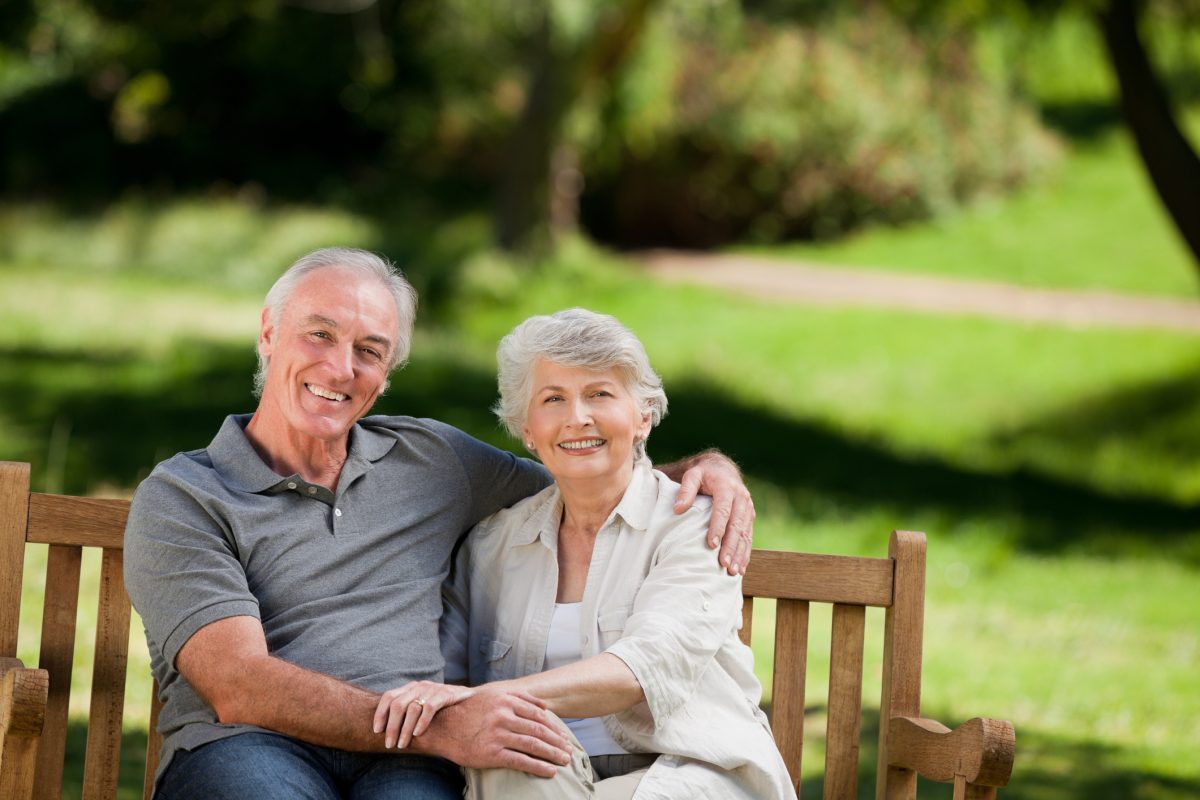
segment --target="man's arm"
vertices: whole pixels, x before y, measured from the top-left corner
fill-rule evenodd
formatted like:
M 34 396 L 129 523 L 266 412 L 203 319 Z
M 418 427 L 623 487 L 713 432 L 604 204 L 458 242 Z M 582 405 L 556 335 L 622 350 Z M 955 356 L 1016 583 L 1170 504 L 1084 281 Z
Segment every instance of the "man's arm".
M 681 513 L 691 506 L 698 493 L 712 496 L 712 512 L 707 534 L 709 546 L 715 548 L 720 543 L 719 561 L 731 575 L 743 574 L 750 557 L 753 535 L 753 525 L 756 515 L 753 501 L 736 463 L 716 450 L 707 450 L 693 456 L 665 465 L 655 465 L 658 469 L 681 485 L 675 505 L 675 513 Z
M 251 724 L 319 745 L 354 751 L 385 752 L 384 736 L 373 732 L 371 721 L 380 695 L 270 656 L 259 620 L 249 616 L 225 618 L 202 628 L 182 647 L 175 662 L 180 673 L 214 710 L 221 723 Z M 465 701 L 440 717 L 412 748 L 412 752 L 441 756 L 468 767 L 507 767 L 546 777 L 555 775 L 555 765 L 570 762 L 566 739 L 546 721 L 544 710 L 529 698 L 513 693 Z

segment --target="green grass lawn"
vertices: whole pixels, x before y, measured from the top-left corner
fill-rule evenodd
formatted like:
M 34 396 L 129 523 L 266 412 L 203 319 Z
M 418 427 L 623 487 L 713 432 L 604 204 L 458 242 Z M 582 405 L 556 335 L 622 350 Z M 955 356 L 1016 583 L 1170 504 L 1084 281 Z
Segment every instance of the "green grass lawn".
M 573 245 L 556 262 L 520 277 L 502 260 L 482 257 L 466 266 L 455 311 L 419 335 L 413 361 L 378 410 L 439 416 L 494 442 L 510 445 L 486 410 L 494 394 L 492 354 L 497 337 L 526 315 L 579 303 L 614 313 L 641 334 L 666 381 L 672 411 L 651 440 L 651 454 L 661 460 L 716 444 L 739 458 L 752 482 L 759 507 L 758 544 L 768 547 L 882 555 L 892 528 L 924 529 L 930 536 L 924 709 L 951 724 L 977 714 L 1010 718 L 1018 725 L 1020 750 L 1010 798 L 1185 798 L 1200 790 L 1200 771 L 1191 755 L 1200 734 L 1200 692 L 1195 687 L 1200 609 L 1186 601 L 1200 584 L 1200 500 L 1192 454 L 1200 433 L 1199 338 L 1177 334 L 1071 329 L 886 312 L 793 308 L 725 297 L 708 290 L 659 287 L 592 249 Z M 20 303 L 13 288 L 42 286 L 44 271 L 13 267 L 0 273 L 2 312 L 19 322 L 0 331 L 0 382 L 9 401 L 0 413 L 3 456 L 33 461 L 36 483 L 81 491 L 125 492 L 156 459 L 205 444 L 225 412 L 248 409 L 256 298 L 248 291 L 230 293 L 136 276 L 81 281 L 62 298 Z M 145 718 L 146 662 L 135 624 L 130 694 L 130 718 Z M 28 605 L 20 653 L 33 662 L 38 612 Z M 805 792 L 818 792 L 821 742 L 809 747 Z M 824 672 L 823 624 L 814 621 L 812 681 Z M 878 691 L 877 671 L 869 678 L 863 718 L 870 729 Z M 755 621 L 759 658 L 765 664 L 770 611 Z M 870 796 L 872 757 L 864 752 L 863 796 Z M 38 310 L 66 304 L 72 313 L 54 318 Z M 868 653 L 868 670 L 878 670 L 878 646 Z
M 639 333 L 666 382 L 671 412 L 649 445 L 659 461 L 717 445 L 741 461 L 756 494 L 759 546 L 882 556 L 891 528 L 922 529 L 930 535 L 923 708 L 951 724 L 979 714 L 1013 719 L 1019 734 L 1018 764 L 1007 798 L 1181 799 L 1200 794 L 1200 693 L 1194 677 L 1200 654 L 1200 484 L 1200 338 L 1176 333 L 1058 327 L 883 311 L 790 307 L 651 283 L 618 260 L 573 241 L 551 263 L 524 268 L 488 253 L 457 260 L 487 233 L 478 217 L 439 225 L 428 246 L 411 246 L 404 232 L 339 211 L 182 200 L 155 205 L 129 200 L 91 218 L 41 208 L 0 210 L 0 458 L 31 461 L 36 489 L 125 495 L 158 459 L 206 444 L 226 413 L 251 409 L 250 382 L 259 299 L 280 267 L 310 247 L 343 243 L 378 247 L 412 268 L 426 300 L 412 362 L 377 406 L 380 412 L 436 416 L 503 446 L 512 446 L 486 409 L 494 398 L 494 343 L 526 315 L 579 304 L 615 314 Z M 1126 139 L 1110 133 L 1071 151 L 1054 180 L 1007 200 L 981 204 L 935 224 L 864 233 L 836 245 L 773 248 L 770 253 L 835 263 L 1053 286 L 1192 296 L 1197 289 L 1192 266 L 1155 205 Z M 135 619 L 129 693 L 130 719 L 144 719 L 149 689 L 146 657 Z M 23 609 L 20 655 L 34 662 L 39 616 L 34 591 Z M 869 653 L 864 725 L 877 725 L 878 645 Z M 824 624 L 817 615 L 812 629 L 813 689 L 826 668 Z M 818 795 L 821 741 L 807 745 L 805 795 Z M 766 664 L 770 608 L 755 618 L 755 647 Z M 864 750 L 861 797 L 872 796 L 873 754 Z M 81 750 L 74 759 L 66 797 L 78 796 Z M 123 797 L 141 796 L 135 768 L 123 778 Z M 809 706 L 819 716 L 822 700 L 811 692 Z M 31 547 L 30 567 L 45 558 Z M 76 663 L 91 662 L 85 645 Z

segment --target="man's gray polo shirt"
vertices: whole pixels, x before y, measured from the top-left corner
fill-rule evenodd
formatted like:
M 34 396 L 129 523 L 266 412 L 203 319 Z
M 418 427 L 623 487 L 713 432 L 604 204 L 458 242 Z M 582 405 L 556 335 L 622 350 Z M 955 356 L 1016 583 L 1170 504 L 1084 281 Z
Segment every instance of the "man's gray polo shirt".
M 259 457 L 244 434 L 250 416 L 229 416 L 208 448 L 177 455 L 159 464 L 134 495 L 125 541 L 125 582 L 145 626 L 152 668 L 165 704 L 158 723 L 165 739 L 160 775 L 174 753 L 256 727 L 219 724 L 213 711 L 174 669 L 176 654 L 196 631 L 215 620 L 244 615 L 261 619 L 271 655 L 377 692 L 419 679 L 441 680 L 443 664 L 439 644 L 440 590 L 456 540 L 482 518 L 542 489 L 550 479 L 540 466 L 487 445 L 442 422 L 405 417 L 367 417 L 354 426 L 336 493 L 295 476 L 280 478 Z

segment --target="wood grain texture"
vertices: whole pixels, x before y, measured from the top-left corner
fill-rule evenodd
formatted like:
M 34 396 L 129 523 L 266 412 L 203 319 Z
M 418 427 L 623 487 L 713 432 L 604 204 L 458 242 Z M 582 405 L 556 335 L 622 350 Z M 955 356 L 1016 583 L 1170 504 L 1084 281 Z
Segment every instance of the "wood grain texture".
M 131 501 L 118 499 L 105 499 L 31 493 L 29 499 L 28 542 L 90 546 L 121 550 L 123 546 L 124 531 Z
M 28 464 L 13 462 L 0 462 L 0 656 L 16 657 L 20 611 L 25 543 L 25 532 L 27 523 L 30 468 Z
M 772 725 L 777 745 L 788 769 L 794 786 L 799 786 L 803 756 L 804 720 L 806 693 L 808 636 L 810 605 L 805 601 L 782 599 L 777 603 L 774 649 L 775 660 L 772 687 Z
M 851 800 L 857 796 L 857 780 L 860 745 L 863 656 L 865 629 L 865 607 L 837 604 L 832 610 L 830 677 L 828 689 L 828 710 L 824 795 L 825 800 L 840 798 Z
M 843 556 L 763 550 L 755 550 L 743 580 L 743 593 L 755 596 L 783 598 L 818 602 L 855 604 L 882 607 L 890 605 L 892 598 L 893 565 L 890 559 Z
M 131 608 L 123 583 L 122 550 L 105 550 L 102 555 L 98 621 L 91 702 L 89 712 L 89 732 L 85 758 L 83 799 L 88 800 L 108 799 L 115 796 L 117 787 L 129 633 Z
M 46 728 L 38 752 L 37 778 L 34 796 L 37 800 L 57 800 L 60 796 L 66 746 L 70 692 L 73 670 L 82 551 L 80 547 L 51 545 L 48 551 L 39 663 L 50 675 Z
M 15 800 L 27 800 L 32 792 L 39 737 L 43 728 L 48 679 L 45 670 L 23 668 L 16 659 L 5 658 L 0 666 L 3 676 L 0 680 L 0 797 Z
M 961 778 L 965 783 L 991 787 L 1004 787 L 1010 778 L 1015 757 L 1015 731 L 1010 722 L 985 718 L 974 718 L 952 730 L 934 720 L 906 717 L 894 717 L 889 722 L 890 764 L 917 771 L 923 776 L 939 782 L 954 782 Z
M 917 774 L 913 770 L 891 765 L 889 761 L 889 726 L 887 721 L 896 716 L 920 717 L 920 694 L 924 609 L 925 571 L 925 535 L 917 532 L 894 531 L 889 540 L 889 554 L 894 563 L 893 600 L 885 615 L 884 656 L 880 713 L 881 717 L 877 769 L 877 800 L 912 800 L 916 795 Z

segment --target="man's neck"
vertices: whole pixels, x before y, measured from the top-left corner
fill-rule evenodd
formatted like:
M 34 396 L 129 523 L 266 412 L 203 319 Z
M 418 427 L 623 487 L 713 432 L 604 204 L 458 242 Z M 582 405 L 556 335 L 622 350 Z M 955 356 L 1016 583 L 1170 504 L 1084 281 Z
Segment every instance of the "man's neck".
M 335 491 L 342 468 L 348 456 L 348 435 L 335 440 L 324 440 L 300 434 L 286 425 L 272 424 L 268 414 L 260 407 L 244 428 L 247 439 L 270 469 L 282 477 L 298 474 L 307 481 Z

